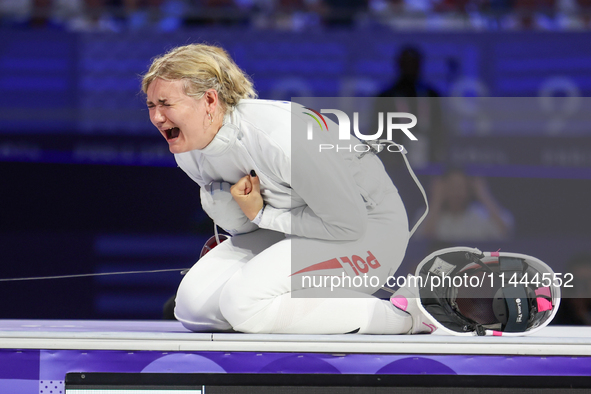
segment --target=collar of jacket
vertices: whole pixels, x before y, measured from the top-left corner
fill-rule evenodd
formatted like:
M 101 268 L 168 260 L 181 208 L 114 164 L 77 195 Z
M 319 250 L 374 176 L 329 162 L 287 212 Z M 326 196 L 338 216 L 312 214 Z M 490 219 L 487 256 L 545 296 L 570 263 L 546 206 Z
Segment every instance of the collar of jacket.
M 238 127 L 239 121 L 239 116 L 236 110 L 234 110 L 224 116 L 224 122 L 219 130 L 213 139 L 205 148 L 201 149 L 201 153 L 210 156 L 219 156 L 225 153 L 233 145 L 240 134 L 240 128 Z

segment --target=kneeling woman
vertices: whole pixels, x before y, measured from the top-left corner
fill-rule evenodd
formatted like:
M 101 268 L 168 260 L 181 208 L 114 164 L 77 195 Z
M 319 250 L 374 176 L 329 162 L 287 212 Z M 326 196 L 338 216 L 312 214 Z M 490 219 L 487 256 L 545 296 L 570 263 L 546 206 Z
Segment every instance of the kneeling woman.
M 172 50 L 154 60 L 142 83 L 147 99 L 151 121 L 166 140 L 179 166 L 200 186 L 202 207 L 215 223 L 233 236 L 198 261 L 184 277 L 177 292 L 175 317 L 192 331 L 218 331 L 233 330 L 251 333 L 298 333 L 313 334 L 348 333 L 395 334 L 420 332 L 421 327 L 401 306 L 372 296 L 397 269 L 404 256 L 409 236 L 407 216 L 401 199 L 379 159 L 372 153 L 319 151 L 319 142 L 334 143 L 338 137 L 331 132 L 316 131 L 312 140 L 307 133 L 310 112 L 297 104 L 257 99 L 250 80 L 222 48 L 205 45 L 187 45 Z M 340 287 L 330 280 L 319 287 L 319 279 L 339 277 Z M 337 125 L 329 121 L 328 130 L 337 131 Z

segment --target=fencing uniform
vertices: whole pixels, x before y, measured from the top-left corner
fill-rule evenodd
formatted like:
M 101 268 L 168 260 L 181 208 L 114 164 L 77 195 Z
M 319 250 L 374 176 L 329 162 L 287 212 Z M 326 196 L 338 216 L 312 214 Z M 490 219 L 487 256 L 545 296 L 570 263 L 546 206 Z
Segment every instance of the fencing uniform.
M 408 242 L 408 222 L 402 201 L 379 159 L 372 152 L 364 153 L 360 142 L 353 137 L 350 141 L 339 141 L 335 132 L 339 126 L 328 120 L 328 130 L 314 130 L 313 136 L 306 133 L 310 118 L 302 106 L 286 102 L 243 99 L 224 119 L 224 124 L 210 144 L 203 149 L 174 155 L 177 163 L 201 188 L 202 207 L 214 221 L 233 236 L 200 259 L 184 277 L 177 293 L 175 315 L 186 327 L 194 331 L 234 330 L 257 333 L 308 333 L 322 334 L 356 332 L 378 334 L 407 333 L 411 324 L 409 316 L 385 301 L 371 296 L 401 264 Z M 256 170 L 265 206 L 254 221 L 248 220 L 230 194 L 229 186 L 251 172 Z M 320 144 L 336 146 L 340 143 L 344 149 L 319 149 Z

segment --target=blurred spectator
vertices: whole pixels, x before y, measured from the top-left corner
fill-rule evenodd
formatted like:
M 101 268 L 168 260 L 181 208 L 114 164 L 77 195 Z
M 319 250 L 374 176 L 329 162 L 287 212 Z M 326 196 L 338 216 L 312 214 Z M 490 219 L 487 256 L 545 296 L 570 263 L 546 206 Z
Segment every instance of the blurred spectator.
M 330 11 L 322 0 L 278 0 L 277 15 L 275 25 L 281 29 L 295 31 L 302 31 L 317 27 L 321 25 L 321 16 Z
M 113 16 L 107 10 L 107 0 L 78 0 L 76 6 L 76 14 L 69 18 L 67 25 L 70 30 L 77 31 L 83 31 L 88 32 L 99 31 L 116 32 L 120 30 Z
M 184 0 L 124 0 L 125 14 L 126 15 L 127 29 L 134 31 L 139 30 L 154 29 L 165 32 L 174 31 L 184 26 L 186 14 L 188 10 L 187 5 Z
M 194 0 L 189 3 L 191 7 L 191 12 L 187 16 L 186 23 L 189 25 L 209 25 L 216 24 L 227 25 L 242 24 L 247 22 L 249 15 L 244 11 L 253 7 L 254 1 L 222 0 Z
M 2 25 L 39 28 L 65 28 L 76 31 L 117 31 L 151 29 L 155 28 L 161 31 L 174 31 L 185 25 L 221 24 L 225 25 L 250 24 L 258 28 L 303 31 L 323 25 L 330 27 L 372 26 L 378 23 L 396 29 L 413 29 L 445 30 L 470 29 L 506 30 L 527 29 L 560 30 L 587 29 L 591 27 L 591 0 L 326 0 L 0 0 L 0 20 Z
M 42 0 L 0 0 L 0 13 L 3 23 L 15 27 L 38 28 L 63 28 L 63 14 L 71 14 L 73 8 L 76 9 L 76 4 L 72 4 L 72 1 Z
M 567 273 L 571 273 L 573 280 L 569 284 L 573 287 L 563 287 L 563 293 L 560 306 L 556 316 L 552 323 L 556 325 L 591 325 L 591 254 L 587 253 L 581 253 L 570 258 L 562 275 L 563 279 L 568 280 Z
M 591 16 L 590 11 L 591 0 L 556 0 L 556 20 L 557 28 L 561 30 L 578 30 L 583 29 L 590 26 Z
M 160 6 L 161 0 L 123 0 L 123 4 L 128 27 L 131 30 L 140 30 L 151 25 L 151 22 L 158 17 L 158 7 Z
M 156 29 L 160 31 L 174 31 L 182 26 L 187 9 L 185 0 L 0 0 L 0 11 L 4 24 L 27 27 L 62 28 L 73 31 L 94 32 L 118 32 L 127 30 Z
M 511 235 L 514 226 L 512 215 L 498 204 L 490 191 L 486 181 L 480 177 L 469 177 L 461 169 L 452 169 L 442 176 L 434 177 L 431 187 L 429 202 L 431 210 L 418 230 L 418 234 L 434 241 L 444 242 L 473 241 L 491 241 L 505 239 Z
M 555 6 L 555 0 L 514 0 L 513 8 L 513 12 L 517 19 L 518 23 L 518 27 L 525 29 L 539 28 L 544 29 L 553 29 L 553 14 Z
M 42 28 L 62 28 L 77 31 L 118 31 L 113 19 L 106 11 L 107 7 L 106 0 L 1 0 L 0 9 L 6 22 L 6 18 L 11 19 L 10 24 L 21 27 Z
M 398 78 L 390 88 L 381 93 L 380 97 L 438 97 L 439 95 L 437 91 L 422 80 L 422 76 L 423 56 L 419 49 L 413 46 L 406 46 L 395 56 L 394 63 L 398 74 Z
M 419 49 L 413 46 L 407 46 L 395 55 L 394 62 L 397 78 L 391 86 L 379 94 L 375 112 L 408 112 L 414 114 L 417 118 L 417 124 L 412 130 L 418 140 L 405 145 L 411 164 L 419 168 L 430 164 L 444 161 L 447 150 L 447 133 L 444 123 L 438 98 L 439 94 L 436 89 L 426 82 L 422 77 L 423 56 Z
M 351 27 L 353 24 L 357 15 L 361 12 L 367 11 L 368 7 L 368 0 L 322 0 L 327 9 L 324 14 L 323 17 L 325 25 L 332 27 Z
M 280 30 L 297 31 L 307 31 L 311 29 L 319 27 L 322 23 L 321 16 L 328 12 L 328 9 L 322 0 L 252 0 L 253 2 L 251 17 L 252 23 L 256 28 L 272 28 Z M 248 0 L 236 0 L 239 1 L 250 1 Z
M 486 15 L 486 19 L 488 20 L 487 27 L 492 30 L 498 30 L 506 27 L 508 15 L 512 12 L 513 4 L 514 0 L 489 0 L 487 4 L 483 5 L 481 9 Z
M 435 8 L 438 4 L 442 2 L 442 0 L 404 0 L 404 11 L 411 13 L 420 13 L 427 14 L 433 12 Z
M 52 0 L 33 0 L 33 9 L 28 23 L 32 27 L 36 28 L 43 27 L 57 27 L 58 25 L 52 17 Z

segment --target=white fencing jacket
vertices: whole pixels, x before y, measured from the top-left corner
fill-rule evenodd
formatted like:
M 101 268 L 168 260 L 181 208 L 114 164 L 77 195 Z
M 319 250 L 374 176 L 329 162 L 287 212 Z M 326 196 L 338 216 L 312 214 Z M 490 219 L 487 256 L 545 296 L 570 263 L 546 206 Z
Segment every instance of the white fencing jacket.
M 217 225 L 232 234 L 250 232 L 259 227 L 309 238 L 346 241 L 359 239 L 366 231 L 368 211 L 381 202 L 386 194 L 396 191 L 379 158 L 371 153 L 363 154 L 347 147 L 355 145 L 361 150 L 361 142 L 354 137 L 349 140 L 338 141 L 337 124 L 327 119 L 329 132 L 315 129 L 312 140 L 308 139 L 307 128 L 308 122 L 314 121 L 299 104 L 286 102 L 251 99 L 243 99 L 232 111 L 225 115 L 224 124 L 210 143 L 204 149 L 175 154 L 176 163 L 201 187 L 201 201 L 204 209 Z M 254 170 L 259 178 L 261 191 L 265 206 L 258 218 L 258 226 L 247 218 L 229 193 L 229 186 Z M 338 145 L 345 149 L 319 149 L 319 143 Z

